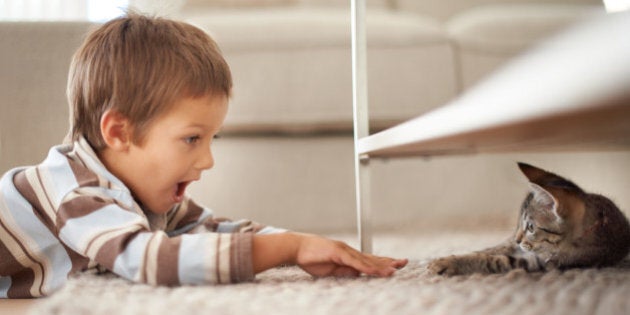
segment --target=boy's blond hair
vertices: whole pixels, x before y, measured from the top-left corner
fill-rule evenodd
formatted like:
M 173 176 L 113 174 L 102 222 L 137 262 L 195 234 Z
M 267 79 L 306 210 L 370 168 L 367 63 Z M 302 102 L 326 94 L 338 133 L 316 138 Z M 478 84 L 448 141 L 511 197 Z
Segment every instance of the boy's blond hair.
M 161 18 L 149 17 L 134 13 L 129 14 L 109 21 L 91 33 L 75 54 L 70 67 L 67 92 L 71 114 L 71 139 L 76 140 L 83 136 L 98 151 L 104 148 L 105 144 L 100 131 L 100 121 L 104 112 L 110 109 L 118 112 L 126 117 L 132 125 L 134 143 L 141 143 L 152 121 L 165 112 L 179 99 L 189 97 L 200 97 L 208 94 L 230 96 L 232 85 L 230 69 L 215 42 L 203 31 L 189 24 Z

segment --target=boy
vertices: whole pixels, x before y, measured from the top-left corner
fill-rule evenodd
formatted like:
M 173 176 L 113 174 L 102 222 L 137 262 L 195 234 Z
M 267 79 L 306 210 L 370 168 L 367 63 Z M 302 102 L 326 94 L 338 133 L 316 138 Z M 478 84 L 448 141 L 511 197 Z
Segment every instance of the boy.
M 68 97 L 72 112 L 71 144 L 53 147 L 45 161 L 34 167 L 13 169 L 3 176 L 0 185 L 0 297 L 36 297 L 48 295 L 63 285 L 70 273 L 97 267 L 106 269 L 132 281 L 165 285 L 239 282 L 252 280 L 257 273 L 282 264 L 296 264 L 313 276 L 357 276 L 361 274 L 388 276 L 406 265 L 407 261 L 362 254 L 342 243 L 311 235 L 288 232 L 247 221 L 233 222 L 214 218 L 209 210 L 196 204 L 185 195 L 186 187 L 214 164 L 211 148 L 212 139 L 219 132 L 226 114 L 232 83 L 229 68 L 212 39 L 202 31 L 188 24 L 130 13 L 126 16 L 112 20 L 90 34 L 73 58 L 68 79 Z

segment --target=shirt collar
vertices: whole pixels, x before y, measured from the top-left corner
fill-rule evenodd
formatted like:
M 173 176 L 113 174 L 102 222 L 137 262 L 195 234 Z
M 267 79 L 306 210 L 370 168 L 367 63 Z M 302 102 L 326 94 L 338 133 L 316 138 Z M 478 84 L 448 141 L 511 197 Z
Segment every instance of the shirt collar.
M 97 173 L 98 175 L 103 177 L 110 182 L 111 182 L 114 187 L 112 188 L 117 188 L 129 191 L 125 184 L 107 169 L 107 168 L 100 159 L 98 155 L 94 150 L 87 140 L 82 136 L 73 143 L 73 149 L 78 157 L 81 158 L 88 168 Z

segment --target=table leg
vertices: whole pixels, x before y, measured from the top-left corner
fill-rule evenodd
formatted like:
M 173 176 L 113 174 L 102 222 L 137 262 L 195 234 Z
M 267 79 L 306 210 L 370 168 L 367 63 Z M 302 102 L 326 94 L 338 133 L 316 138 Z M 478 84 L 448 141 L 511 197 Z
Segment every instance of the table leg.
M 365 20 L 366 3 L 365 0 L 351 0 L 352 67 L 353 107 L 354 137 L 355 181 L 356 193 L 357 217 L 359 240 L 361 246 L 361 250 L 366 253 L 372 253 L 372 242 L 369 187 L 370 183 L 369 172 L 369 161 L 367 156 L 361 156 L 358 152 L 357 148 L 358 140 L 369 135 L 368 97 L 367 88 L 367 52 Z

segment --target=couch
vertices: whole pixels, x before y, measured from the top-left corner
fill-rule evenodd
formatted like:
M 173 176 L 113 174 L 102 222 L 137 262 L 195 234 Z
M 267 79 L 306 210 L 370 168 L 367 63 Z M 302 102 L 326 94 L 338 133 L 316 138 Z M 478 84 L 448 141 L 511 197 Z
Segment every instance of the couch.
M 143 11 L 167 15 L 193 23 L 211 34 L 218 42 L 233 71 L 235 87 L 222 137 L 214 145 L 216 165 L 189 189 L 190 194 L 222 216 L 238 218 L 244 217 L 292 229 L 316 232 L 349 231 L 355 227 L 350 48 L 350 1 L 318 0 L 188 0 L 180 6 L 160 6 L 150 1 L 134 2 Z M 592 14 L 603 14 L 602 3 L 592 0 L 376 0 L 368 2 L 368 73 L 371 126 L 374 132 L 445 104 L 515 57 L 566 27 Z M 630 182 L 626 175 L 630 154 L 622 151 L 605 152 L 517 153 L 372 161 L 372 204 L 375 228 L 382 229 L 453 227 L 464 228 L 473 221 L 487 223 L 490 228 L 512 226 L 527 186 L 513 162 L 523 160 L 568 176 L 587 189 L 595 189 L 610 195 L 625 209 L 630 208 L 630 196 L 626 195 Z M 0 54 L 1 78 L 0 172 L 17 165 L 36 163 L 43 158 L 48 147 L 61 141 L 67 130 L 67 109 L 64 93 L 67 68 L 71 54 L 90 25 L 86 23 L 4 23 L 0 24 L 0 38 L 3 43 Z

